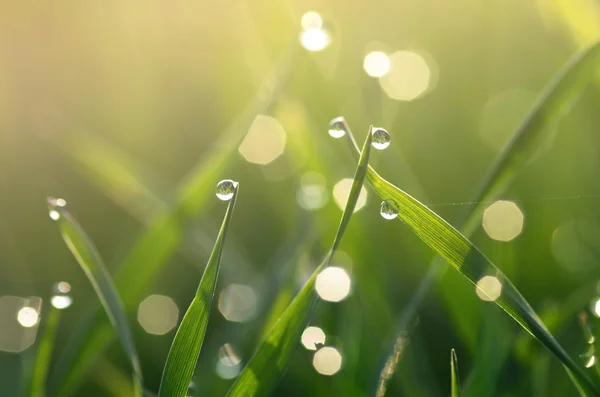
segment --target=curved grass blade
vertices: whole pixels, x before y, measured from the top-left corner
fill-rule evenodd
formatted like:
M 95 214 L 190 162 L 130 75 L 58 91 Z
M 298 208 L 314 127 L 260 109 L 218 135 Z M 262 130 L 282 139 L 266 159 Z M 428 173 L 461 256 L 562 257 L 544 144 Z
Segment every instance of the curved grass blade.
M 458 370 L 458 365 L 456 353 L 454 349 L 451 349 L 451 397 L 460 397 L 461 395 L 460 388 L 460 384 Z
M 117 331 L 118 336 L 124 349 L 127 354 L 132 366 L 133 372 L 135 395 L 141 397 L 143 382 L 141 368 L 132 333 L 129 327 L 125 313 L 114 283 L 97 250 L 87 235 L 71 214 L 66 209 L 64 200 L 60 199 L 48 198 L 51 219 L 55 220 L 66 244 L 86 275 L 93 287 L 110 321 Z
M 127 309 L 134 309 L 142 297 L 145 287 L 158 275 L 160 270 L 182 243 L 184 226 L 187 219 L 200 213 L 209 196 L 213 193 L 213 181 L 217 178 L 236 151 L 255 115 L 267 112 L 276 98 L 290 79 L 291 73 L 300 53 L 295 44 L 282 57 L 271 76 L 265 80 L 256 96 L 245 111 L 229 126 L 215 146 L 218 148 L 200 162 L 188 174 L 179 186 L 176 201 L 170 209 L 159 214 L 139 239 L 122 264 L 115 278 L 117 289 L 122 292 L 122 299 Z M 51 386 L 58 396 L 67 396 L 72 394 L 90 365 L 113 338 L 112 329 L 101 316 L 95 315 L 84 327 L 81 337 L 74 340 L 59 361 L 59 370 Z
M 238 183 L 234 194 L 230 201 L 220 230 L 212 252 L 197 290 L 196 294 L 186 312 L 176 334 L 171 346 L 163 372 L 158 397 L 184 397 L 191 381 L 198 359 L 207 327 L 212 300 L 214 295 L 219 273 L 220 260 L 224 242 L 234 208 L 239 189 Z
M 256 351 L 229 391 L 227 395 L 232 397 L 251 396 L 265 396 L 271 391 L 283 374 L 292 355 L 299 342 L 301 334 L 310 320 L 310 317 L 317 302 L 317 295 L 314 288 L 316 279 L 321 270 L 328 266 L 341 241 L 355 207 L 367 170 L 371 144 L 371 133 L 369 133 L 363 146 L 351 189 L 341 220 L 330 251 L 280 317 Z
M 398 206 L 398 217 L 424 242 L 435 252 L 475 285 L 484 277 L 494 277 L 501 288 L 501 294 L 497 297 L 490 294 L 488 298 L 496 303 L 520 324 L 525 329 L 542 343 L 555 355 L 580 383 L 583 388 L 592 395 L 600 396 L 600 391 L 576 363 L 571 358 L 549 332 L 529 304 L 516 288 L 488 258 L 462 234 L 451 225 L 417 200 L 381 177 L 372 167 L 368 166 L 366 178 L 382 200 L 391 200 Z M 480 290 L 486 294 L 490 291 Z
M 511 140 L 493 166 L 479 192 L 474 198 L 472 207 L 468 208 L 458 225 L 463 235 L 470 236 L 479 226 L 479 215 L 485 203 L 497 199 L 499 195 L 515 176 L 517 168 L 523 165 L 536 148 L 543 135 L 544 128 L 558 119 L 570 108 L 580 95 L 584 86 L 590 82 L 595 75 L 596 67 L 600 59 L 600 41 L 597 41 L 586 49 L 572 58 L 563 69 L 545 89 L 531 111 L 519 127 Z M 413 297 L 404 311 L 400 319 L 397 335 L 404 333 L 434 282 L 439 279 L 447 269 L 447 264 L 440 257 L 436 257 Z M 449 307 L 458 318 L 464 317 L 461 307 L 461 297 L 444 292 L 444 299 L 449 302 Z M 355 141 L 349 128 L 346 123 L 345 127 L 350 144 L 358 150 Z M 465 321 L 461 326 L 468 327 L 469 323 Z

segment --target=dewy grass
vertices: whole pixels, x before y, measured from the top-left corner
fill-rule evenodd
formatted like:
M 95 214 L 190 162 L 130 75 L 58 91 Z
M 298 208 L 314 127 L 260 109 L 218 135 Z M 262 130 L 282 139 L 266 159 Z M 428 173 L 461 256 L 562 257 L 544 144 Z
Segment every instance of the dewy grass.
M 230 397 L 253 396 L 265 396 L 271 391 L 283 374 L 293 353 L 299 342 L 301 334 L 308 323 L 318 298 L 315 289 L 315 283 L 317 276 L 330 262 L 340 243 L 354 210 L 366 174 L 371 146 L 372 135 L 369 133 L 363 146 L 353 182 L 341 220 L 331 248 L 323 261 L 317 268 L 271 329 L 227 394 Z
M 105 266 L 99 253 L 83 229 L 65 207 L 67 203 L 62 199 L 48 198 L 50 217 L 56 222 L 61 232 L 63 239 L 91 283 L 108 317 L 115 328 L 120 341 L 129 358 L 133 371 L 135 395 L 139 397 L 142 396 L 143 382 L 141 368 L 132 333 L 120 299 L 111 276 Z
M 181 397 L 185 396 L 191 381 L 202 346 L 208 323 L 211 305 L 215 291 L 219 272 L 220 260 L 226 235 L 232 215 L 239 190 L 239 183 L 233 182 L 233 186 L 224 197 L 220 192 L 222 199 L 229 200 L 229 204 L 220 230 L 212 252 L 197 290 L 196 294 L 186 312 L 174 338 L 163 372 L 158 397 Z
M 215 145 L 221 149 L 214 151 L 190 171 L 179 187 L 176 203 L 157 216 L 147 229 L 140 237 L 122 264 L 115 278 L 117 289 L 122 292 L 122 298 L 126 309 L 132 309 L 142 297 L 144 290 L 157 275 L 162 267 L 178 249 L 183 237 L 183 229 L 188 219 L 201 213 L 209 196 L 213 194 L 213 182 L 220 175 L 239 145 L 253 119 L 257 114 L 266 112 L 289 80 L 298 55 L 295 45 L 282 58 L 272 76 L 265 80 L 263 87 L 249 105 L 247 110 L 237 118 L 222 136 L 222 141 Z M 60 369 L 53 377 L 52 389 L 60 396 L 68 396 L 74 391 L 88 368 L 113 337 L 111 328 L 102 317 L 97 314 L 80 329 L 80 334 L 65 350 L 60 359 Z M 94 165 L 87 162 L 83 163 L 86 169 Z M 72 156 L 76 162 L 81 162 L 80 156 Z M 100 180 L 101 185 L 106 181 Z
M 594 78 L 597 65 L 600 59 L 600 41 L 592 44 L 586 49 L 572 58 L 559 74 L 550 83 L 545 89 L 532 109 L 518 128 L 512 139 L 499 157 L 486 178 L 479 192 L 473 199 L 473 204 L 465 213 L 459 225 L 459 229 L 465 236 L 469 236 L 476 230 L 480 223 L 479 216 L 486 202 L 495 200 L 515 177 L 517 169 L 524 164 L 537 148 L 542 138 L 545 127 L 554 122 L 569 110 L 581 94 L 585 85 Z M 404 333 L 432 285 L 447 269 L 446 263 L 440 257 L 436 257 L 413 297 L 402 314 L 397 332 L 397 336 Z M 461 298 L 455 294 L 445 293 L 444 297 L 453 313 L 460 320 L 464 316 L 464 312 L 461 308 Z M 351 145 L 354 140 L 351 132 L 345 121 L 341 119 Z M 460 325 L 467 327 L 469 321 L 462 321 Z M 389 348 L 390 355 L 394 348 Z

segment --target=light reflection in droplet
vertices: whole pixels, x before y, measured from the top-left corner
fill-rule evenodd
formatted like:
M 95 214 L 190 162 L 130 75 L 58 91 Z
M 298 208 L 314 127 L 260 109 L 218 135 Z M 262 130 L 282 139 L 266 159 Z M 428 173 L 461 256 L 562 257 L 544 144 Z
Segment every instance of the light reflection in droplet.
M 308 326 L 303 332 L 301 337 L 301 341 L 304 347 L 309 350 L 317 350 L 317 345 L 324 345 L 326 341 L 326 336 L 322 329 L 318 327 L 312 326 Z
M 493 276 L 484 276 L 477 282 L 476 287 L 476 292 L 479 298 L 484 301 L 494 301 L 501 296 L 502 289 L 502 285 L 498 278 Z
M 313 365 L 317 372 L 323 375 L 331 376 L 337 373 L 341 369 L 342 363 L 342 356 L 336 348 L 332 347 L 323 347 L 317 351 L 314 355 L 313 360 Z
M 372 51 L 365 56 L 363 64 L 364 69 L 369 76 L 374 77 L 380 77 L 385 76 L 389 72 L 391 65 L 390 59 L 386 53 L 379 51 Z
M 21 326 L 28 328 L 35 326 L 38 322 L 39 318 L 39 313 L 33 307 L 25 306 L 20 309 L 17 314 L 17 320 Z
M 514 202 L 501 200 L 493 203 L 484 211 L 482 224 L 484 229 L 490 238 L 499 241 L 507 242 L 512 240 L 520 234 L 523 228 L 524 216 L 518 206 Z
M 218 307 L 224 318 L 233 322 L 247 322 L 253 319 L 256 314 L 258 298 L 251 286 L 239 284 L 230 284 L 221 291 L 218 302 Z
M 595 316 L 600 318 L 600 298 L 597 298 L 593 304 L 592 307 L 593 310 L 592 310 Z
M 595 357 L 593 354 L 589 359 L 585 365 L 586 368 L 591 368 L 595 363 Z
M 223 201 L 228 201 L 232 199 L 238 184 L 237 182 L 229 179 L 226 179 L 219 182 L 216 186 L 216 197 Z
M 330 266 L 319 273 L 315 283 L 315 287 L 318 294 L 323 300 L 331 302 L 338 302 L 346 298 L 350 292 L 351 286 L 351 279 L 347 272 L 343 268 L 332 266 Z
M 324 49 L 328 46 L 330 42 L 330 38 L 328 33 L 324 29 L 318 28 L 309 28 L 302 32 L 300 40 L 303 47 L 308 50 L 314 52 L 322 51 Z
M 215 369 L 218 376 L 224 379 L 232 379 L 236 377 L 239 373 L 241 368 L 241 359 L 231 344 L 225 343 L 219 350 L 218 354 L 219 358 Z
M 50 299 L 50 302 L 52 306 L 58 309 L 64 309 L 69 307 L 73 303 L 72 296 L 68 295 L 71 290 L 71 287 L 69 283 L 64 281 L 62 281 L 53 285 L 53 294 Z
M 390 66 L 389 71 L 379 79 L 380 84 L 382 88 L 391 99 L 405 101 L 410 101 L 416 99 L 426 93 L 429 89 L 431 77 L 431 71 L 427 62 L 421 55 L 411 51 L 399 51 L 389 55 Z
M 354 179 L 346 178 L 341 180 L 334 186 L 333 191 L 333 197 L 335 202 L 340 209 L 344 210 L 352 185 Z M 355 207 L 354 212 L 358 211 L 366 205 L 367 199 L 367 192 L 366 188 L 362 185 Z
M 49 213 L 49 215 L 51 219 L 56 221 L 60 219 L 60 213 L 58 211 L 54 210 L 50 210 Z
M 287 135 L 282 125 L 275 118 L 264 115 L 257 115 L 246 136 L 239 147 L 239 152 L 248 162 L 263 165 L 270 163 L 283 154 L 286 144 Z
M 148 295 L 140 304 L 138 310 L 138 321 L 147 333 L 155 335 L 163 335 L 174 329 L 178 322 L 179 312 L 177 305 L 170 297 L 162 295 Z
M 305 13 L 302 17 L 301 21 L 301 25 L 304 30 L 313 29 L 321 29 L 323 24 L 322 17 L 318 13 L 313 11 L 310 11 Z

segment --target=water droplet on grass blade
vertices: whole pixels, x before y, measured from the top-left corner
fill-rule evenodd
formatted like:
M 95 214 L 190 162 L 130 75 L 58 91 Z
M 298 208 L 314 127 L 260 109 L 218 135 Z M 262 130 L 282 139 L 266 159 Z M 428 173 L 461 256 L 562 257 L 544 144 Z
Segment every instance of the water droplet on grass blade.
M 219 182 L 216 187 L 216 196 L 221 200 L 225 201 L 229 201 L 233 196 L 237 187 L 238 183 L 232 180 L 227 179 Z
M 382 150 L 387 148 L 390 144 L 391 139 L 389 133 L 385 129 L 381 128 L 373 128 L 372 133 L 372 145 L 375 149 Z
M 69 283 L 63 281 L 54 285 L 53 290 L 53 294 L 50 301 L 53 306 L 58 309 L 63 309 L 67 308 L 72 304 L 73 300 L 69 294 L 71 287 Z
M 398 207 L 396 203 L 392 200 L 386 200 L 381 202 L 380 213 L 383 218 L 388 220 L 395 219 L 398 215 Z
M 64 199 L 60 198 L 48 197 L 47 199 L 49 211 L 49 214 L 50 218 L 56 221 L 60 219 L 61 215 L 60 213 L 60 209 L 65 207 L 67 203 Z
M 191 381 L 188 387 L 187 394 L 186 392 L 186 397 L 195 397 L 197 393 L 197 388 L 196 384 L 192 381 Z
M 337 139 L 343 137 L 346 133 L 345 129 L 344 118 L 342 117 L 337 117 L 332 120 L 329 125 L 329 129 L 328 132 L 330 136 Z

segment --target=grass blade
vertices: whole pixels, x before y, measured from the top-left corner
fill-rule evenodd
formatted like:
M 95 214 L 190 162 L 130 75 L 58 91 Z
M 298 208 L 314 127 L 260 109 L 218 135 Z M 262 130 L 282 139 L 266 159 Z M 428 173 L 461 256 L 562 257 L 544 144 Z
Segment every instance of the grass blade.
M 518 168 L 524 164 L 536 148 L 543 135 L 544 128 L 554 122 L 566 112 L 578 98 L 586 85 L 594 78 L 597 65 L 600 59 L 600 41 L 597 41 L 586 49 L 572 58 L 563 69 L 546 88 L 528 115 L 518 128 L 512 139 L 498 158 L 485 180 L 477 195 L 473 199 L 474 204 L 469 207 L 458 224 L 460 231 L 468 237 L 479 227 L 480 221 L 479 216 L 486 202 L 495 200 L 513 179 Z M 437 256 L 413 297 L 402 314 L 396 335 L 404 334 L 434 282 L 439 280 L 449 266 Z M 441 284 L 441 290 L 454 318 L 464 318 L 466 313 L 462 308 L 460 294 L 452 293 Z M 350 144 L 358 150 L 350 129 L 345 125 Z M 458 326 L 469 327 L 470 321 L 462 321 Z M 390 355 L 393 349 L 388 349 Z
M 458 370 L 458 365 L 456 353 L 453 348 L 451 351 L 451 397 L 460 397 L 461 395 L 460 388 L 460 384 Z
M 288 82 L 299 53 L 294 43 L 293 49 L 283 55 L 272 76 L 266 79 L 255 98 L 248 107 L 225 131 L 220 142 L 214 146 L 219 148 L 199 162 L 179 186 L 175 203 L 170 209 L 159 214 L 140 238 L 122 264 L 115 278 L 117 289 L 122 292 L 122 299 L 127 309 L 133 309 L 141 300 L 145 287 L 158 275 L 161 268 L 176 251 L 182 241 L 185 222 L 189 217 L 199 215 L 209 196 L 213 194 L 213 181 L 217 179 L 236 150 L 256 115 L 268 111 L 272 103 Z M 59 362 L 60 371 L 54 380 L 53 388 L 59 396 L 67 396 L 73 393 L 81 379 L 90 365 L 113 338 L 112 329 L 101 316 L 96 315 L 84 328 L 82 335 L 71 344 Z
M 110 321 L 115 328 L 122 345 L 132 365 L 134 381 L 135 395 L 141 397 L 143 383 L 140 363 L 130 328 L 120 299 L 113 281 L 97 250 L 83 229 L 66 209 L 64 200 L 60 199 L 49 198 L 50 215 L 56 222 L 66 244 L 86 275 L 93 287 Z
M 366 174 L 371 145 L 371 133 L 369 132 L 362 149 L 360 157 L 349 196 L 331 249 L 323 261 L 317 268 L 277 321 L 232 386 L 227 395 L 232 397 L 249 396 L 263 396 L 269 393 L 283 374 L 295 348 L 299 342 L 301 334 L 308 323 L 317 300 L 317 295 L 314 289 L 317 276 L 321 270 L 328 266 L 340 243 L 352 215 Z
M 186 312 L 176 334 L 171 346 L 163 372 L 158 397 L 181 397 L 185 396 L 192 378 L 204 339 L 209 317 L 210 309 L 218 278 L 220 264 L 220 260 L 224 242 L 239 190 L 239 184 L 236 183 L 236 189 L 230 201 L 220 230 L 212 252 L 197 290 L 196 294 Z

